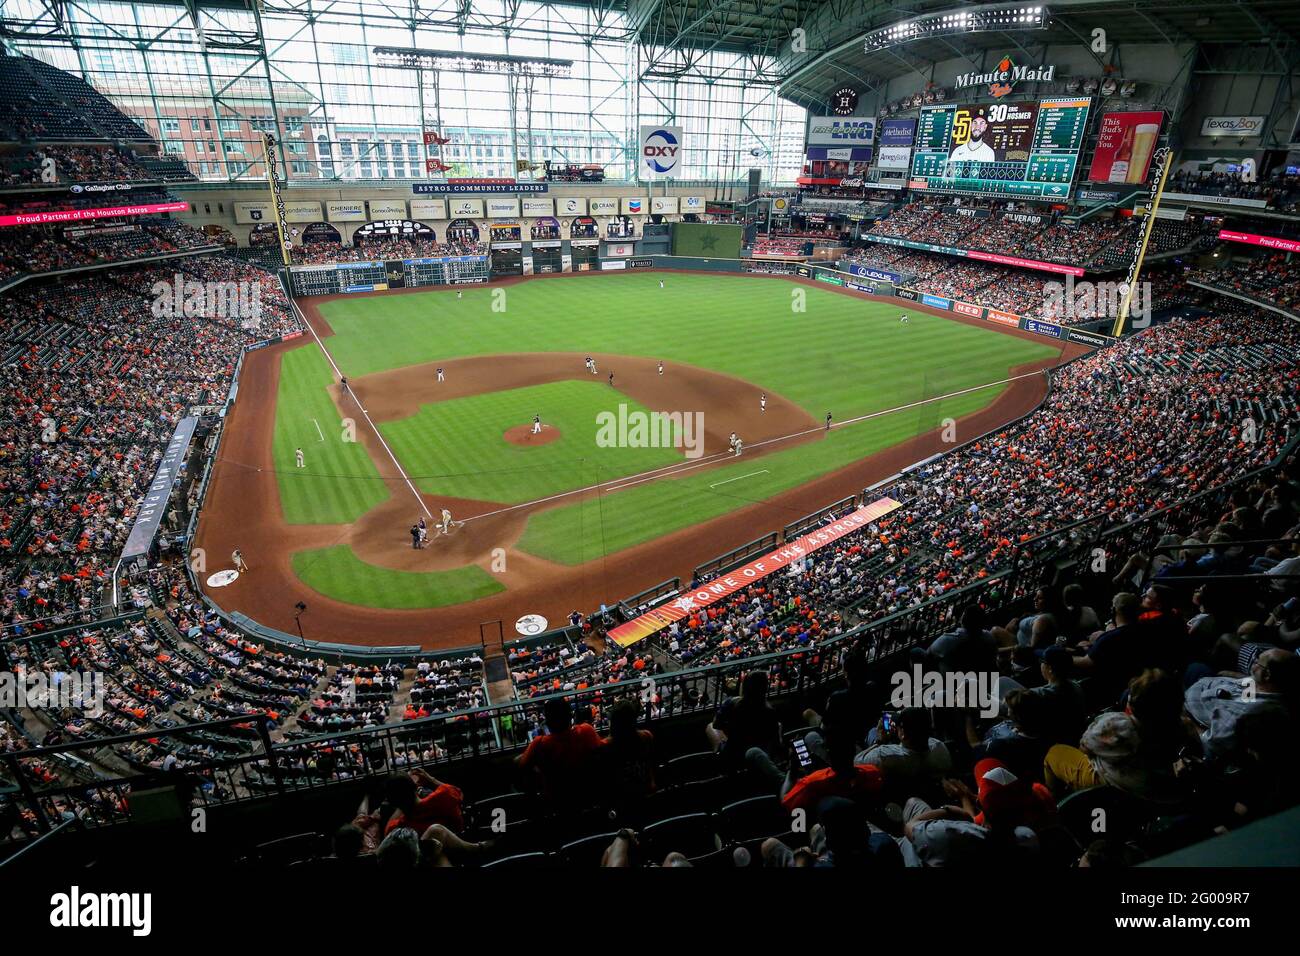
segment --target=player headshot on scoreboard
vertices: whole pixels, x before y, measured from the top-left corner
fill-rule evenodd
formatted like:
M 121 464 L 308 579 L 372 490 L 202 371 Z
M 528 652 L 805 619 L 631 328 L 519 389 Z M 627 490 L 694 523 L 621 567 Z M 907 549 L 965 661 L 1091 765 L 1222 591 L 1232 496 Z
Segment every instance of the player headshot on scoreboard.
M 958 111 L 954 123 L 954 141 L 960 137 L 964 127 L 968 128 L 968 134 L 964 141 L 958 143 L 951 152 L 949 158 L 950 163 L 977 161 L 978 162 L 996 162 L 996 154 L 985 138 L 989 130 L 989 121 L 981 114 L 977 114 L 965 123 L 965 111 Z

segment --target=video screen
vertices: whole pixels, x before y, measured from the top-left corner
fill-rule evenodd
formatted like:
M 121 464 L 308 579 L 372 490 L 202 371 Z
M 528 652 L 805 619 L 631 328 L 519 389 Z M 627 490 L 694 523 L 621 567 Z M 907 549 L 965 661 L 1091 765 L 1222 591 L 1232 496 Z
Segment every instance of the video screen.
M 1063 199 L 1070 194 L 1086 129 L 1091 98 L 1076 98 L 1008 103 L 993 103 L 931 107 L 921 110 L 911 170 L 911 189 L 984 196 L 1012 198 Z

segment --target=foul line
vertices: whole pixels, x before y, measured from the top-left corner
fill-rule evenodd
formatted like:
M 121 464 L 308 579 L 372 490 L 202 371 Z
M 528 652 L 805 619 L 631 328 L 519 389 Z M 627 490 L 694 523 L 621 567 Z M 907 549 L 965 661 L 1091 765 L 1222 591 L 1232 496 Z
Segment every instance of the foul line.
M 434 517 L 420 495 L 368 414 L 367 410 L 362 406 L 349 385 L 345 390 L 357 405 L 363 416 L 387 453 L 421 508 L 428 517 Z M 341 371 L 297 303 L 290 299 L 304 324 L 313 337 L 332 367 L 340 383 L 343 377 Z
M 313 421 L 317 429 L 319 438 L 317 439 L 321 442 L 324 442 L 323 433 L 320 427 L 317 419 L 313 418 Z
M 765 473 L 771 473 L 766 469 L 731 478 L 718 482 L 713 483 L 708 486 L 712 489 L 735 481 Z
M 592 491 L 615 491 L 659 478 L 679 475 L 703 466 L 736 457 L 730 450 L 702 458 L 689 464 L 676 463 L 647 471 L 637 475 L 613 479 L 526 502 L 505 507 L 467 518 L 467 522 L 490 517 Z M 985 389 L 1005 385 L 1023 379 L 1042 375 L 1043 370 L 1019 374 L 1002 380 L 979 385 L 833 423 L 832 428 L 839 428 Z M 824 426 L 816 426 L 802 431 L 745 445 L 746 449 L 760 447 L 827 430 Z

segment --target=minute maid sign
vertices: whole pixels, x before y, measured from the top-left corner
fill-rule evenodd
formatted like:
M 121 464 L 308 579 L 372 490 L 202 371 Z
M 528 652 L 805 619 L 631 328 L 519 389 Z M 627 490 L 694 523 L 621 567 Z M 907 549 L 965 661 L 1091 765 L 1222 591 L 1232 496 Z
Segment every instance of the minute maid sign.
M 968 73 L 957 76 L 953 87 L 960 89 L 972 86 L 987 85 L 993 97 L 999 98 L 1010 93 L 1017 82 L 1051 82 L 1055 76 L 1055 64 L 1035 66 L 1017 66 L 1010 57 L 1004 57 L 993 71 L 985 73 Z

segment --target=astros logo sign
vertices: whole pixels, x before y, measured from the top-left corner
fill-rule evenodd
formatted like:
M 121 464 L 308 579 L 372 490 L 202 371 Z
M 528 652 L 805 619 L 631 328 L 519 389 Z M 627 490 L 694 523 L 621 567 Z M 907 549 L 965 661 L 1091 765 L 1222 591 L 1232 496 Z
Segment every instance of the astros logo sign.
M 665 129 L 657 129 L 645 139 L 643 147 L 643 157 L 647 166 L 657 173 L 665 173 L 670 171 L 676 166 L 679 147 L 678 141 L 674 135 Z

